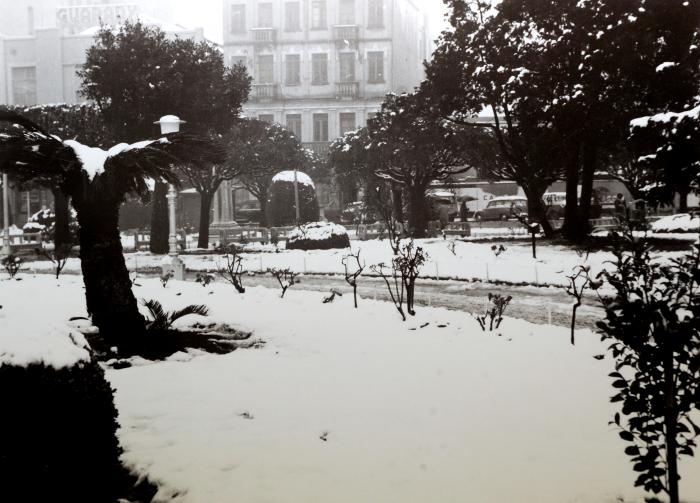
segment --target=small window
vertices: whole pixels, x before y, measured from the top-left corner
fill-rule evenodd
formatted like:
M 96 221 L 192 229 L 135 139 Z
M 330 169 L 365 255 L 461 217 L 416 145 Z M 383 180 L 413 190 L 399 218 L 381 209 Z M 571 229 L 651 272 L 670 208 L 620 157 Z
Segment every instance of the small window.
M 285 56 L 285 84 L 288 86 L 295 86 L 300 85 L 300 55 L 296 54 L 289 54 Z
M 385 81 L 384 76 L 384 52 L 368 52 L 368 63 L 369 67 L 368 76 L 368 83 L 382 83 Z
M 286 114 L 286 129 L 290 132 L 295 136 L 297 140 L 301 141 L 302 135 L 302 118 L 301 114 Z
M 313 142 L 327 142 L 329 137 L 328 130 L 328 114 L 313 114 Z
M 339 80 L 341 82 L 355 82 L 355 53 L 339 53 L 339 71 L 340 69 Z
M 373 29 L 379 29 L 384 27 L 384 0 L 368 0 L 368 28 Z
M 274 82 L 274 60 L 272 55 L 262 55 L 258 57 L 258 62 L 257 67 L 258 75 L 257 82 L 260 84 L 269 84 Z
M 300 8 L 300 2 L 297 1 L 293 2 L 285 2 L 285 31 L 290 32 L 294 32 L 301 31 Z
M 340 113 L 340 134 L 341 136 L 350 131 L 354 131 L 356 128 L 356 118 L 355 113 Z
M 258 120 L 264 122 L 271 124 L 274 123 L 274 114 L 259 114 L 258 116 Z
M 327 19 L 326 0 L 312 0 L 311 19 L 311 28 L 318 30 L 327 29 Z
M 237 4 L 231 6 L 231 33 L 242 33 L 246 31 L 246 27 L 245 4 Z
M 263 3 L 258 3 L 258 22 L 257 26 L 260 28 L 273 28 L 273 4 L 270 2 Z
M 339 11 L 339 25 L 354 25 L 356 21 L 355 16 L 355 0 L 340 0 Z
M 322 54 L 312 54 L 312 85 L 328 85 L 328 55 L 324 53 Z

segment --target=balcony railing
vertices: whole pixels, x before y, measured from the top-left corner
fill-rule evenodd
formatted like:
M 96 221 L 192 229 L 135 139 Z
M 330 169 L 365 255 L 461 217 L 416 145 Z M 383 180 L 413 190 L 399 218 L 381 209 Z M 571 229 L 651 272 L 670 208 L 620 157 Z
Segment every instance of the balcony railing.
M 330 142 L 303 142 L 303 147 L 312 151 L 316 154 L 321 157 L 327 157 L 329 153 Z
M 271 100 L 277 98 L 278 94 L 278 84 L 253 84 L 252 89 L 252 98 L 256 100 Z
M 275 43 L 277 38 L 277 30 L 274 28 L 254 28 L 251 30 L 253 34 L 253 39 L 256 44 L 268 44 Z
M 334 31 L 334 37 L 338 47 L 356 47 L 359 37 L 359 29 L 358 25 L 336 25 L 333 27 Z
M 336 95 L 338 99 L 352 99 L 358 97 L 359 93 L 359 83 L 356 81 L 351 81 L 347 82 L 336 82 Z

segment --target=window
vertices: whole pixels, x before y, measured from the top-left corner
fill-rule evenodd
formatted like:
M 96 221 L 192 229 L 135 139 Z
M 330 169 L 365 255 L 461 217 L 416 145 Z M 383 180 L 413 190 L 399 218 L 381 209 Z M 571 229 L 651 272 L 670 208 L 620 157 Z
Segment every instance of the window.
M 353 82 L 356 80 L 355 75 L 355 57 L 354 53 L 339 53 L 339 67 L 340 71 L 339 76 L 339 82 Z
M 368 52 L 368 63 L 369 67 L 368 76 L 368 83 L 384 83 L 384 52 Z
M 296 1 L 294 2 L 286 2 L 285 7 L 285 31 L 292 32 L 301 31 L 300 12 L 300 2 Z
M 313 142 L 327 142 L 329 137 L 328 130 L 328 114 L 313 114 Z
M 369 122 L 377 116 L 377 112 L 370 112 L 368 113 L 367 114 L 367 125 L 369 125 Z
M 339 11 L 339 25 L 354 25 L 356 21 L 355 18 L 355 0 L 340 0 Z
M 368 0 L 368 28 L 383 28 L 384 22 L 384 0 Z
M 287 130 L 291 132 L 295 136 L 297 140 L 301 141 L 302 135 L 302 118 L 301 114 L 286 114 L 286 126 Z
M 327 25 L 327 21 L 326 0 L 313 0 L 312 2 L 311 17 L 312 15 L 311 24 L 311 29 L 326 29 Z
M 295 86 L 300 84 L 300 55 L 296 54 L 289 54 L 285 56 L 285 64 L 286 68 L 285 79 L 285 84 L 288 86 Z
M 323 54 L 312 54 L 312 85 L 328 85 L 328 57 L 325 53 Z
M 264 3 L 258 3 L 258 22 L 257 26 L 260 28 L 273 28 L 273 4 L 269 2 Z
M 258 116 L 258 120 L 263 122 L 270 123 L 270 124 L 274 123 L 274 114 L 259 114 Z
M 262 55 L 258 57 L 258 62 L 257 66 L 258 76 L 257 82 L 260 84 L 269 84 L 274 82 L 274 70 L 273 65 L 274 61 L 272 55 Z
M 231 33 L 242 33 L 246 31 L 245 5 L 241 4 L 231 5 Z
M 244 56 L 232 56 L 230 60 L 231 62 L 231 67 L 236 67 L 234 66 L 240 65 L 244 67 L 247 67 L 247 58 Z
M 356 128 L 356 120 L 355 113 L 340 113 L 340 134 L 341 136 L 350 131 L 354 131 Z
M 36 76 L 36 67 L 17 67 L 12 69 L 12 92 L 14 105 L 35 105 L 37 101 L 36 91 L 37 87 Z

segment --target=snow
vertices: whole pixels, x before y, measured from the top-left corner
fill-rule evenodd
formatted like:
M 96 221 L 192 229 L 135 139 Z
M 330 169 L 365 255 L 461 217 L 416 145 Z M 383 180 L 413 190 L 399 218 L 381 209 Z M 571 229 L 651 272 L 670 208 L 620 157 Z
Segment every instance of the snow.
M 0 366 L 6 365 L 24 367 L 33 364 L 43 364 L 56 369 L 69 368 L 80 362 L 86 362 L 91 359 L 87 343 L 83 335 L 74 328 L 68 326 L 66 320 L 72 312 L 56 310 L 64 305 L 59 301 L 53 309 L 45 305 L 40 305 L 37 299 L 41 297 L 39 289 L 56 288 L 48 276 L 37 281 L 1 281 L 0 286 L 0 359 Z M 84 307 L 76 312 L 80 313 L 84 312 Z
M 643 500 L 643 492 L 633 487 L 635 475 L 615 427 L 608 424 L 617 407 L 609 403 L 611 362 L 592 359 L 606 348 L 591 332 L 579 331 L 576 346 L 569 345 L 569 330 L 506 318 L 498 332 L 482 332 L 470 313 L 419 307 L 417 317 L 403 323 L 391 304 L 362 298 L 356 312 L 348 295 L 322 305 L 324 294 L 302 291 L 303 283 L 290 289 L 282 300 L 278 291 L 256 287 L 239 296 L 225 283 L 214 283 L 206 289 L 211 321 L 227 322 L 265 341 L 263 348 L 240 350 L 222 357 L 194 352 L 180 353 L 164 362 L 148 364 L 140 358 L 132 368 L 106 371 L 115 392 L 125 464 L 160 484 L 156 501 L 192 503 L 227 501 L 292 503 L 301 501 L 452 502 L 592 503 Z M 0 292 L 20 304 L 36 302 L 38 291 L 47 310 L 77 315 L 85 309 L 81 278 L 62 276 L 59 286 L 47 276 L 0 284 Z M 203 289 L 199 284 L 171 281 L 164 289 L 157 280 L 140 280 L 135 292 L 138 298 L 157 298 L 170 311 L 201 300 Z M 684 457 L 681 461 L 681 491 L 687 501 L 700 500 L 700 460 Z
M 333 236 L 343 236 L 348 234 L 346 229 L 342 226 L 331 222 L 317 222 L 305 224 L 291 231 L 287 240 L 294 241 L 305 239 L 314 240 L 325 240 L 329 239 Z
M 272 182 L 283 181 L 293 183 L 295 176 L 295 171 L 289 170 L 291 171 L 284 171 L 280 172 L 273 177 Z M 310 186 L 315 189 L 315 185 L 312 179 L 306 174 L 300 171 L 296 171 L 297 183 Z
M 652 116 L 647 116 L 634 119 L 630 123 L 630 127 L 637 127 L 641 128 L 648 127 L 649 123 L 660 123 L 679 122 L 685 119 L 696 120 L 700 120 L 700 105 L 696 106 L 696 107 L 679 113 L 671 112 L 660 113 Z
M 659 219 L 652 224 L 652 231 L 655 233 L 675 233 L 682 232 L 686 233 L 693 232 L 700 232 L 700 216 L 688 214 L 676 214 Z
M 678 66 L 678 63 L 672 62 L 664 62 L 656 67 L 656 73 L 661 72 L 668 68 Z
M 93 181 L 96 176 L 104 173 L 105 164 L 108 159 L 126 151 L 135 150 L 145 148 L 154 143 L 168 143 L 167 138 L 162 138 L 158 140 L 147 140 L 131 144 L 121 143 L 112 147 L 107 151 L 97 147 L 90 147 L 74 140 L 64 140 L 63 144 L 73 149 L 76 155 L 81 162 L 83 171 L 85 171 L 90 181 Z

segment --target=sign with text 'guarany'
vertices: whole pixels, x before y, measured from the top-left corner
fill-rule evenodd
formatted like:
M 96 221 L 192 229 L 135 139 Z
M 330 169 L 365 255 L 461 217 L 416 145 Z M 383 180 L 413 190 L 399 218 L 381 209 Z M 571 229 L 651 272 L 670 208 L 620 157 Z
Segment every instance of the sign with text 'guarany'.
M 132 4 L 101 4 L 99 5 L 84 5 L 59 7 L 57 10 L 57 23 L 59 27 L 66 28 L 86 28 L 100 25 L 101 23 L 113 25 L 118 24 L 127 19 L 135 18 L 139 13 L 139 6 Z

